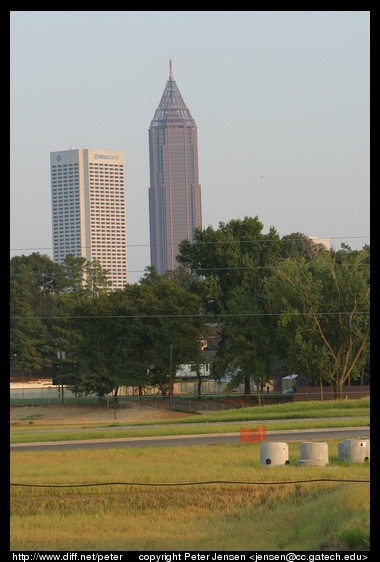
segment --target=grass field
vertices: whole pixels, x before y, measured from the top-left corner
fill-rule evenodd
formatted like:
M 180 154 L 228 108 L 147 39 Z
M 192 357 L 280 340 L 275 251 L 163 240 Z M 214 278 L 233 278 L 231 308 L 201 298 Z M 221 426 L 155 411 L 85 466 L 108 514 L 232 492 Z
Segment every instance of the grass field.
M 370 462 L 348 463 L 338 459 L 338 440 L 328 440 L 329 462 L 324 468 L 298 466 L 300 443 L 289 443 L 289 465 L 268 467 L 260 465 L 260 443 L 244 443 L 207 446 L 72 451 L 11 452 L 10 543 L 11 551 L 196 551 L 347 551 L 370 550 Z M 285 405 L 294 408 L 265 411 L 260 408 L 260 416 L 279 416 L 278 423 L 291 418 L 301 427 L 308 413 L 326 423 L 329 416 L 358 418 L 369 414 L 369 399 L 361 399 L 350 404 L 338 403 L 333 409 L 331 403 L 305 404 L 302 412 L 299 403 Z M 234 412 L 228 411 L 214 421 L 233 421 Z M 257 407 L 254 412 L 245 412 L 245 423 L 258 417 Z M 36 428 L 19 430 L 34 435 Z M 18 428 L 12 429 L 11 436 L 20 435 Z M 197 421 L 211 422 L 199 416 Z
M 75 424 L 64 416 L 60 424 L 49 424 L 49 420 L 39 419 L 32 415 L 22 419 L 27 423 L 19 425 L 11 425 L 10 443 L 20 443 L 24 442 L 110 438 L 115 437 L 154 436 L 214 433 L 239 432 L 241 427 L 255 427 L 270 420 L 270 430 L 291 429 L 330 428 L 369 426 L 370 402 L 369 397 L 356 400 L 342 401 L 326 401 L 300 402 L 217 411 L 205 414 L 188 414 L 180 419 L 174 416 L 179 412 L 173 412 L 173 419 L 167 418 L 163 420 L 156 419 L 152 420 L 147 412 L 146 421 L 126 422 L 115 420 L 104 422 L 103 411 L 99 423 L 88 424 L 81 422 Z M 63 413 L 67 414 L 66 408 L 62 405 Z M 98 428 L 105 428 L 103 432 Z M 22 406 L 19 412 L 23 412 Z

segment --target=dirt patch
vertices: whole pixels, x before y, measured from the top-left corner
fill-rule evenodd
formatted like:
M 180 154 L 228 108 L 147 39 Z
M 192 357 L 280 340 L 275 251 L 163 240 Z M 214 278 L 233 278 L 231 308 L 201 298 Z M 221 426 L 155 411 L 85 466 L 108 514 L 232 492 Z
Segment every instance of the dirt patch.
M 44 425 L 48 424 L 67 425 L 71 424 L 75 425 L 80 424 L 82 425 L 112 423 L 116 422 L 120 423 L 145 422 L 169 419 L 178 419 L 191 416 L 188 414 L 165 409 L 157 408 L 145 405 L 132 404 L 124 408 L 119 408 L 115 410 L 111 408 L 95 407 L 84 406 L 80 407 L 67 405 L 41 406 L 10 406 L 10 421 L 11 425 Z

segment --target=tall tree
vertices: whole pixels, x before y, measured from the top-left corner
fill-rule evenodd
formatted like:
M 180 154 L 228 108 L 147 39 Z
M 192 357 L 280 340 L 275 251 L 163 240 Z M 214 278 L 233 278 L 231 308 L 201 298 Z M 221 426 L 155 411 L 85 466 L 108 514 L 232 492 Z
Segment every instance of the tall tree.
M 188 276 L 184 272 L 170 273 L 159 276 L 155 271 L 149 271 L 142 280 L 140 285 L 138 305 L 143 316 L 142 321 L 142 340 L 147 347 L 149 358 L 149 370 L 152 379 L 152 383 L 159 387 L 163 394 L 172 394 L 175 374 L 180 364 L 189 363 L 195 364 L 199 361 L 200 343 L 201 336 L 207 331 L 207 319 L 204 315 L 203 302 L 202 297 L 198 295 L 196 287 L 200 283 Z
M 15 256 L 10 261 L 10 352 L 13 359 L 12 364 L 23 371 L 28 371 L 30 377 L 31 371 L 40 369 L 46 365 L 55 352 L 54 341 L 52 334 L 53 319 L 55 312 L 55 297 L 65 285 L 62 268 L 47 256 L 39 253 L 34 253 L 28 256 Z
M 102 268 L 101 264 L 97 259 L 92 261 L 87 261 L 85 268 L 85 276 L 86 290 L 92 298 L 96 298 L 97 296 L 110 290 L 112 286 L 112 281 L 108 277 L 108 272 Z
M 86 258 L 72 254 L 68 254 L 65 258 L 63 263 L 63 267 L 66 281 L 67 285 L 67 290 L 77 295 L 82 295 L 85 293 L 86 283 L 86 274 L 87 262 Z
M 336 398 L 343 398 L 343 384 L 360 377 L 363 366 L 368 362 L 370 341 L 370 321 L 369 316 L 370 296 L 369 273 L 370 252 L 368 245 L 360 251 L 353 251 L 347 246 L 342 245 L 342 249 L 338 251 L 330 250 L 318 251 L 312 260 L 297 255 L 279 262 L 273 268 L 273 275 L 266 280 L 266 292 L 274 307 L 280 314 L 278 336 L 282 340 L 287 366 L 291 372 L 303 372 L 315 383 L 323 381 L 333 386 Z
M 217 287 L 218 291 L 213 291 L 217 296 L 216 302 L 210 299 L 209 311 L 214 313 L 221 330 L 221 339 L 213 367 L 214 376 L 219 379 L 229 370 L 235 373 L 230 386 L 243 382 L 245 393 L 250 393 L 252 380 L 260 387 L 268 371 L 269 355 L 269 336 L 273 321 L 267 314 L 267 305 L 264 298 L 263 281 L 270 272 L 269 266 L 272 259 L 280 256 L 281 250 L 280 238 L 273 227 L 266 236 L 262 233 L 263 225 L 257 217 L 246 217 L 242 220 L 233 220 L 228 223 L 219 223 L 219 229 L 215 231 L 212 227 L 196 231 L 193 245 L 185 241 L 180 245 L 180 254 L 176 261 L 208 280 L 210 287 Z

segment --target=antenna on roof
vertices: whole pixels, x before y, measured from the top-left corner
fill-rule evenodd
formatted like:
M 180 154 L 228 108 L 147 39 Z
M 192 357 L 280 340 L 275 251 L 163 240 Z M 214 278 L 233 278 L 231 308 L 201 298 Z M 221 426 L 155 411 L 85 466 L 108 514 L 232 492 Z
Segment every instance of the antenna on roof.
M 172 63 L 171 58 L 169 62 L 170 64 L 170 80 L 174 80 L 174 78 L 172 70 Z

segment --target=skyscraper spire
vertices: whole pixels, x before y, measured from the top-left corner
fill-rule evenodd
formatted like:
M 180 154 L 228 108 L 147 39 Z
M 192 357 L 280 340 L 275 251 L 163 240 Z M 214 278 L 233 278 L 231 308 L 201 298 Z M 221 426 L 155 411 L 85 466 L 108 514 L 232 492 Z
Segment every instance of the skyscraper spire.
M 151 127 L 167 126 L 170 125 L 176 126 L 185 125 L 191 127 L 197 127 L 180 93 L 176 82 L 174 79 L 172 68 L 172 62 L 170 58 L 170 74 L 163 94 L 158 107 L 151 122 Z

